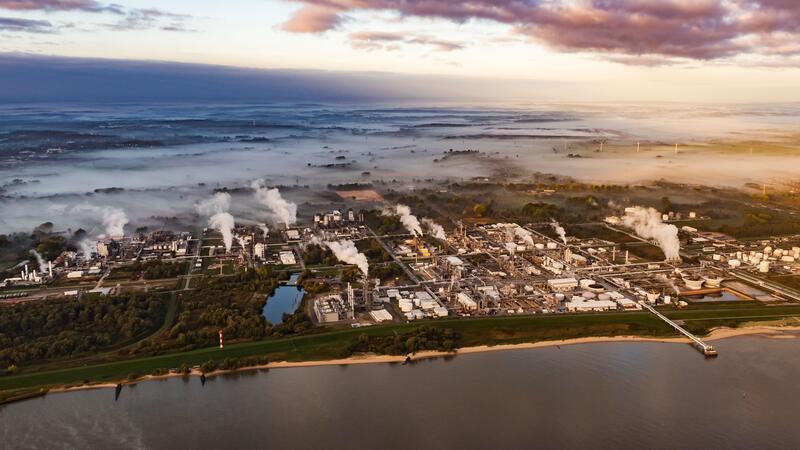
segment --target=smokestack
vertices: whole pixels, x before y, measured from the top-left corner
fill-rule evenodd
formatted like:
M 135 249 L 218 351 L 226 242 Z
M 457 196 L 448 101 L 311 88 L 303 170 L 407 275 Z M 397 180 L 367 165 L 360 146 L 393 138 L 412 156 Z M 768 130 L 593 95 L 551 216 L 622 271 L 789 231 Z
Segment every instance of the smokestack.
M 625 263 L 626 265 L 629 264 L 629 252 L 627 249 L 625 252 Z
M 366 310 L 369 312 L 372 308 L 370 292 L 370 286 L 369 279 L 367 273 L 364 273 L 363 278 L 363 297 Z
M 641 152 L 640 151 L 640 141 L 637 141 L 637 153 Z
M 53 275 L 52 262 L 48 262 L 48 266 L 49 276 L 52 278 Z

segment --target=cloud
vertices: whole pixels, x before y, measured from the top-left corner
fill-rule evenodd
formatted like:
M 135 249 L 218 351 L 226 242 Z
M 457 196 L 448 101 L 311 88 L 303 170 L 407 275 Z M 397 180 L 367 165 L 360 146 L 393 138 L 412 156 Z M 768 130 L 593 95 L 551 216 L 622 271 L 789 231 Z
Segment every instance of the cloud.
M 49 21 L 41 20 L 33 20 L 20 18 L 6 17 L 0 17 L 0 31 L 20 32 L 39 33 L 49 33 L 54 31 L 52 25 Z
M 46 11 L 77 11 L 101 13 L 105 13 L 124 14 L 123 8 L 115 4 L 103 4 L 93 0 L 0 0 L 0 9 L 4 9 L 22 11 L 33 11 L 37 10 Z
M 163 10 L 152 8 L 146 9 L 136 9 L 128 11 L 124 18 L 117 23 L 108 25 L 110 29 L 122 31 L 152 29 L 160 29 L 164 31 L 187 32 L 192 30 L 186 27 L 184 22 L 192 17 L 189 15 L 172 13 Z
M 770 54 L 772 49 L 765 37 L 781 33 L 796 41 L 800 38 L 800 1 L 792 0 L 476 0 L 461 2 L 446 0 L 293 0 L 304 5 L 284 26 L 292 31 L 316 33 L 337 27 L 348 14 L 364 11 L 388 11 L 404 16 L 443 19 L 461 23 L 473 20 L 489 21 L 507 25 L 519 35 L 561 51 L 593 52 L 614 55 L 657 55 L 669 58 L 685 58 L 699 60 L 730 58 L 745 54 Z M 315 26 L 298 27 L 311 12 L 325 10 L 325 21 L 315 21 Z
M 186 27 L 185 22 L 193 16 L 185 14 L 178 14 L 155 8 L 127 9 L 120 5 L 100 3 L 94 0 L 0 0 L 0 9 L 4 9 L 20 11 L 34 11 L 57 12 L 72 11 L 94 13 L 107 13 L 123 17 L 117 23 L 105 25 L 108 29 L 124 31 L 133 30 L 156 29 L 179 32 L 194 31 Z
M 348 39 L 353 47 L 370 50 L 395 50 L 400 48 L 400 44 L 411 44 L 429 46 L 433 47 L 436 51 L 450 51 L 463 49 L 464 45 L 459 43 L 436 39 L 423 35 L 415 35 L 411 33 L 371 31 L 362 31 L 349 34 Z
M 336 8 L 332 8 L 318 5 L 308 5 L 297 11 L 289 20 L 282 24 L 281 28 L 286 31 L 298 33 L 318 33 L 338 28 L 344 19 L 339 14 L 340 10 Z

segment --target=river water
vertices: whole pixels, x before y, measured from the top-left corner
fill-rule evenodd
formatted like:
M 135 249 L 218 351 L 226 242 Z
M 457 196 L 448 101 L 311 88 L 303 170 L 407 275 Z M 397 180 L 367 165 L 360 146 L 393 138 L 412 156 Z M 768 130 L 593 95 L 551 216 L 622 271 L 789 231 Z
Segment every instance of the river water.
M 797 406 L 800 401 L 800 347 L 797 340 L 742 337 L 716 342 L 720 357 L 706 360 L 688 345 L 651 343 L 604 343 L 484 353 L 416 362 L 410 365 L 380 364 L 277 369 L 212 378 L 202 387 L 198 378 L 174 378 L 125 387 L 117 402 L 112 388 L 56 394 L 0 408 L 0 440 L 6 448 L 210 448 L 393 449 L 490 448 L 744 448 L 773 449 L 800 448 Z

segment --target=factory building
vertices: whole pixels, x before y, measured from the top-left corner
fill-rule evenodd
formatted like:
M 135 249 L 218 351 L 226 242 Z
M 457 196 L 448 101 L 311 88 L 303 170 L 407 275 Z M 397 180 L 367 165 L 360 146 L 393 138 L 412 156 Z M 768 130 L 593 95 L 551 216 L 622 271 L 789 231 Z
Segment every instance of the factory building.
M 558 279 L 551 279 L 547 280 L 547 284 L 549 288 L 553 291 L 558 292 L 563 292 L 570 291 L 576 289 L 579 285 L 578 279 L 572 278 L 560 278 Z

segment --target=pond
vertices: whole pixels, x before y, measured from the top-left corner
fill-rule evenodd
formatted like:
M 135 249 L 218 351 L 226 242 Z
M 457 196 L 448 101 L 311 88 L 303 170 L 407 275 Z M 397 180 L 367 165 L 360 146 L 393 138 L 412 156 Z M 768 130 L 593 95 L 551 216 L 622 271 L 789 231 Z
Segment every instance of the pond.
M 295 312 L 302 300 L 304 292 L 296 283 L 299 274 L 293 274 L 286 283 L 276 288 L 272 295 L 268 297 L 262 313 L 266 320 L 273 324 L 277 324 L 282 323 L 284 314 L 291 314 Z

